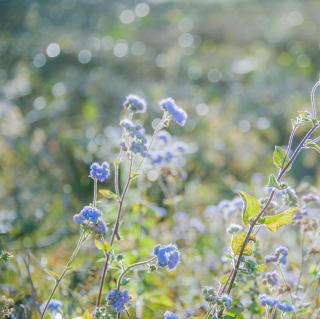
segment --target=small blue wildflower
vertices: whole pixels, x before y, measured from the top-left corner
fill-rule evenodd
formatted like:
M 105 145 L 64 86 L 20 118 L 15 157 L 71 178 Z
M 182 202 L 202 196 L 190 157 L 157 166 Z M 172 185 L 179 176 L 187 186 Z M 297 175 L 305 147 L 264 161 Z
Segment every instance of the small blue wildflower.
M 100 182 L 104 182 L 110 175 L 110 168 L 108 163 L 106 162 L 104 162 L 100 165 L 99 163 L 95 162 L 96 163 L 92 163 L 90 167 L 90 176 L 92 179 L 96 179 Z
M 170 311 L 166 311 L 164 314 L 164 319 L 179 319 L 179 316 L 174 313 Z
M 264 295 L 266 294 L 262 294 L 259 296 L 259 300 L 261 304 L 261 305 L 266 306 L 274 307 L 275 306 L 278 304 L 278 300 L 275 298 L 270 296 Z
M 138 141 L 132 141 L 132 143 L 130 149 L 133 153 L 138 154 L 139 154 L 143 157 L 146 157 L 148 155 L 147 148 L 145 144 Z
M 187 113 L 181 108 L 176 105 L 175 101 L 171 98 L 167 98 L 159 102 L 161 108 L 165 111 L 166 111 L 171 115 L 173 119 L 178 125 L 183 126 L 185 125 L 187 118 Z
M 163 130 L 159 132 L 157 136 L 158 139 L 162 141 L 166 144 L 170 141 L 171 137 L 170 133 L 164 130 Z
M 229 295 L 225 294 L 222 296 L 222 300 L 224 304 L 226 307 L 230 307 L 232 304 L 232 299 Z
M 287 256 L 288 254 L 288 249 L 286 247 L 282 246 L 278 247 L 276 250 L 276 254 L 279 255 L 279 254 Z
M 124 103 L 124 107 L 130 111 L 136 113 L 142 113 L 146 112 L 147 108 L 146 102 L 140 97 L 136 95 L 131 94 L 127 96 L 125 101 Z
M 265 263 L 277 262 L 277 256 L 273 255 L 266 255 L 264 259 Z
M 273 272 L 267 272 L 266 275 L 266 282 L 273 286 L 277 285 L 278 283 L 278 275 L 276 271 L 271 271 Z
M 96 208 L 92 206 L 85 206 L 80 212 L 80 213 L 75 215 L 74 217 L 74 221 L 78 224 L 80 224 L 84 222 L 85 221 L 96 223 L 101 215 L 101 211 L 100 211 Z
M 107 300 L 109 305 L 111 305 L 114 309 L 116 313 L 118 313 L 126 311 L 126 307 L 125 304 L 129 302 L 131 298 L 128 293 L 128 290 L 124 290 L 122 291 L 117 289 L 113 289 L 107 294 L 106 299 Z
M 152 204 L 149 205 L 150 209 L 156 212 L 159 216 L 160 217 L 162 218 L 166 216 L 167 214 L 167 210 L 165 208 L 157 206 L 157 205 L 152 203 Z
M 99 220 L 95 223 L 91 223 L 89 226 L 89 228 L 93 231 L 98 234 L 102 234 L 106 233 L 108 229 L 105 223 L 102 219 L 97 219 Z
M 56 313 L 62 313 L 62 302 L 60 300 L 52 299 L 51 299 L 47 308 L 49 312 L 53 314 Z M 42 312 L 45 306 L 45 303 L 44 302 L 41 306 Z
M 280 303 L 278 303 L 277 306 L 278 309 L 284 312 L 294 312 L 295 310 L 295 309 L 294 305 L 282 302 Z
M 159 245 L 154 248 L 154 253 L 158 260 L 158 265 L 161 267 L 166 267 L 169 271 L 175 268 L 180 261 L 180 253 L 176 246 L 169 244 L 171 245 L 161 246 Z

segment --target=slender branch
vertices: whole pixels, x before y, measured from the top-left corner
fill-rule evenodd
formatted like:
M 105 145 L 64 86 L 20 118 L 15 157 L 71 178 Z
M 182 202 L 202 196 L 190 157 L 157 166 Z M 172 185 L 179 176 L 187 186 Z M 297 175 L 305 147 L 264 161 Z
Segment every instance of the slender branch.
M 123 278 L 126 274 L 127 272 L 136 267 L 148 264 L 156 260 L 156 257 L 152 257 L 151 259 L 145 261 L 139 262 L 132 264 L 125 269 L 120 275 L 117 281 L 117 289 L 120 289 L 121 282 Z
M 133 158 L 131 155 L 130 159 L 130 163 L 128 177 L 123 191 L 121 196 L 120 196 L 118 209 L 117 212 L 116 222 L 114 228 L 113 232 L 111 236 L 110 245 L 113 246 L 113 244 L 116 237 L 120 241 L 120 237 L 118 233 L 123 205 L 124 200 L 132 180 L 132 174 Z M 97 297 L 96 307 L 99 307 L 101 302 L 103 288 L 107 271 L 109 266 L 111 251 L 109 251 L 106 256 L 106 260 L 104 266 L 99 288 L 98 299 Z
M 93 181 L 94 181 L 94 185 L 93 198 L 93 206 L 96 207 L 97 197 L 98 182 L 96 178 L 94 178 Z
M 320 80 L 316 82 L 311 91 L 311 99 L 312 113 L 314 118 L 318 117 L 317 116 L 316 106 L 315 97 L 315 93 L 320 84 Z
M 48 300 L 47 300 L 41 315 L 41 319 L 43 319 L 46 313 L 48 307 L 57 289 L 60 285 L 64 277 L 69 269 L 71 265 L 78 253 L 83 243 L 86 239 L 87 238 L 85 234 L 83 232 L 80 236 L 75 249 L 74 250 L 68 261 L 58 279 L 56 279 L 55 284 L 49 296 Z
M 264 206 L 259 213 L 255 218 L 250 225 L 249 229 L 243 242 L 237 260 L 236 265 L 233 271 L 230 281 L 225 284 L 221 292 L 221 294 L 227 290 L 228 295 L 231 291 L 235 280 L 240 266 L 242 256 L 246 246 L 250 239 L 250 237 L 254 228 L 269 206 L 270 205 L 275 194 L 275 189 L 270 194 Z M 289 160 L 287 164 L 279 171 L 277 179 L 280 181 L 295 160 L 308 138 L 319 128 L 320 124 L 318 123 L 309 129 L 296 148 Z

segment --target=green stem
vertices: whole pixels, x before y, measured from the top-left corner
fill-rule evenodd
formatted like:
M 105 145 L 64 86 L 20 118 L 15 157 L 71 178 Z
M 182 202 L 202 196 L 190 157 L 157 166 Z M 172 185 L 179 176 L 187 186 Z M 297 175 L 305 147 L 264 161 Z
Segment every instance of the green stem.
M 132 264 L 125 269 L 120 275 L 117 281 L 117 288 L 119 291 L 121 283 L 121 282 L 126 273 L 132 269 L 136 267 L 148 264 L 156 260 L 156 257 L 152 257 L 151 259 L 145 261 L 139 262 Z
M 73 252 L 63 270 L 58 279 L 56 279 L 55 284 L 53 288 L 45 305 L 41 315 L 41 319 L 43 319 L 46 313 L 48 307 L 57 289 L 60 285 L 65 275 L 66 274 L 77 255 L 83 243 L 87 238 L 85 234 L 82 233 L 80 236 L 76 246 Z

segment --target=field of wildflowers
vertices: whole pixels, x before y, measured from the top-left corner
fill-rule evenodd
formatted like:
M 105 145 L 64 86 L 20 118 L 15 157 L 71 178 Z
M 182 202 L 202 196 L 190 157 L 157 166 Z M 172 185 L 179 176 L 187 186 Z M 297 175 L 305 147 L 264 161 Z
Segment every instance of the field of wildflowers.
M 260 319 L 320 319 L 320 146 L 319 57 L 317 1 L 304 2 L 296 1 L 259 3 L 253 0 L 180 2 L 170 1 L 60 1 L 0 2 L 0 13 L 4 31 L 0 35 L 0 51 L 3 58 L 0 64 L 0 171 L 0 319 L 125 319 Z

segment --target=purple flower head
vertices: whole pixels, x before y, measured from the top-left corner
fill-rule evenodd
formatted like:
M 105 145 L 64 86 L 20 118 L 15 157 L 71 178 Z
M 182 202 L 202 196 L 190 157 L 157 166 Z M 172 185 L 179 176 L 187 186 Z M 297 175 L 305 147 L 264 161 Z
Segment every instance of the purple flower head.
M 165 111 L 167 112 L 171 115 L 173 119 L 178 125 L 183 126 L 186 124 L 187 117 L 187 113 L 181 108 L 176 105 L 175 101 L 171 98 L 166 98 L 159 102 L 161 108 Z
M 49 303 L 48 308 L 47 308 L 49 312 L 54 314 L 55 313 L 62 313 L 62 302 L 60 300 L 52 299 L 51 299 Z M 41 306 L 42 311 L 44 310 L 45 304 L 44 302 Z
M 268 283 L 272 286 L 274 286 L 278 284 L 278 275 L 276 271 L 271 271 L 273 272 L 267 272 L 266 274 L 266 278 L 265 278 Z
M 264 259 L 265 263 L 277 262 L 277 256 L 273 255 L 266 255 Z
M 91 223 L 89 226 L 90 229 L 94 232 L 98 234 L 102 234 L 106 233 L 108 229 L 105 223 L 102 219 L 97 219 L 99 220 L 95 223 Z
M 179 319 L 178 315 L 177 315 L 174 313 L 170 311 L 166 311 L 164 314 L 164 319 Z
M 108 163 L 106 162 L 104 162 L 100 165 L 99 163 L 95 162 L 96 163 L 92 163 L 90 167 L 90 176 L 92 179 L 96 179 L 100 182 L 104 182 L 110 175 L 110 168 Z
M 134 113 L 145 113 L 147 109 L 147 106 L 145 100 L 140 97 L 136 95 L 131 94 L 127 96 L 125 101 L 123 105 L 124 105 L 125 108 Z
M 126 303 L 128 303 L 131 299 L 131 298 L 128 293 L 128 290 L 124 290 L 122 291 L 117 289 L 113 289 L 107 294 L 106 299 L 109 305 L 111 305 L 116 313 L 118 313 L 126 311 Z
M 180 253 L 176 246 L 169 244 L 171 245 L 161 246 L 159 245 L 154 248 L 154 253 L 158 260 L 158 265 L 161 267 L 166 267 L 169 271 L 175 268 L 180 261 Z
M 96 208 L 92 206 L 85 206 L 80 212 L 78 215 L 79 215 L 79 221 L 82 217 L 83 221 L 86 221 L 96 223 L 101 215 L 102 215 L 101 211 L 100 211 Z
M 287 256 L 288 254 L 288 249 L 286 247 L 282 246 L 278 247 L 276 250 L 276 254 L 279 255 L 283 255 Z
M 278 304 L 278 300 L 275 298 L 270 296 L 264 295 L 266 294 L 262 294 L 259 296 L 259 300 L 262 306 L 268 306 L 273 307 L 277 305 Z
M 158 139 L 162 141 L 166 144 L 170 141 L 171 137 L 170 133 L 164 130 L 163 130 L 159 132 L 157 136 Z
M 232 299 L 229 295 L 225 294 L 222 295 L 222 300 L 226 307 L 230 307 L 232 304 Z
M 280 303 L 278 303 L 277 306 L 278 309 L 284 312 L 295 312 L 295 308 L 294 305 L 282 302 Z

